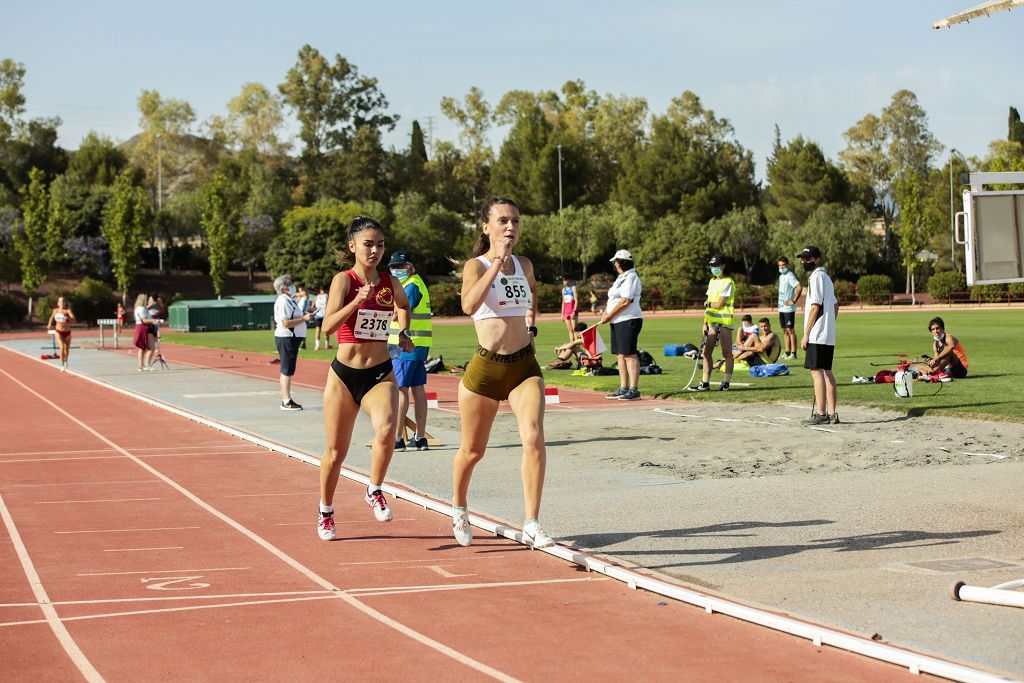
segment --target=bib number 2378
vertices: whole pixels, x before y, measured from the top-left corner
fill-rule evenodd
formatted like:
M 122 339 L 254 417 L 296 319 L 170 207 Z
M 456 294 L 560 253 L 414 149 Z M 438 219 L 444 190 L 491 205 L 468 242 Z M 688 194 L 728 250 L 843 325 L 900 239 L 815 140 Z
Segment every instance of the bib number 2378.
M 393 310 L 359 309 L 353 335 L 359 339 L 378 341 L 385 341 L 388 337 L 391 320 L 393 316 Z

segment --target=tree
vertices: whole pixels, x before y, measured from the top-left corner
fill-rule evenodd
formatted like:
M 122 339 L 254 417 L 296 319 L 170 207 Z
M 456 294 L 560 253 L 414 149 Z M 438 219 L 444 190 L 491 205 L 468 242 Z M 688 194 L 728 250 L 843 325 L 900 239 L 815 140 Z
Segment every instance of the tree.
M 787 224 L 773 224 L 769 226 L 769 245 L 772 253 L 778 256 L 788 256 L 792 261 L 802 248 L 810 244 L 817 246 L 823 252 L 823 259 L 833 279 L 840 277 L 854 279 L 865 273 L 877 258 L 878 250 L 878 238 L 869 230 L 871 220 L 866 210 L 860 205 L 825 204 L 817 208 L 802 227 L 796 228 Z
M 450 257 L 455 258 L 463 255 L 457 249 L 466 229 L 458 214 L 438 204 L 429 204 L 425 196 L 412 192 L 406 192 L 399 195 L 394 206 L 394 220 L 388 230 L 387 245 L 389 251 L 404 250 L 409 252 L 419 274 L 444 275 L 451 271 Z
M 204 232 L 209 251 L 209 271 L 215 293 L 220 297 L 223 292 L 227 279 L 228 268 L 232 260 L 236 257 L 241 237 L 242 226 L 237 214 L 240 203 L 232 193 L 227 179 L 219 172 L 213 175 L 200 191 L 200 224 Z
M 352 138 L 345 143 L 345 147 L 330 154 L 327 163 L 322 171 L 319 185 L 322 196 L 342 199 L 367 200 L 386 202 L 390 200 L 388 169 L 389 157 L 383 148 L 381 135 L 379 129 L 369 126 L 362 126 L 355 131 Z
M 772 154 L 768 160 L 766 172 L 768 183 L 763 195 L 763 208 L 765 216 L 771 222 L 787 221 L 794 226 L 802 225 L 819 205 L 829 203 L 847 203 L 851 198 L 850 186 L 842 170 L 827 160 L 818 145 L 799 136 L 782 146 L 779 129 L 776 125 Z
M 657 220 L 649 228 L 632 239 L 640 238 L 639 246 L 629 247 L 636 260 L 637 269 L 641 273 L 645 288 L 650 289 L 656 287 L 666 293 L 674 291 L 687 298 L 693 285 L 707 282 L 708 274 L 706 263 L 712 247 L 701 225 L 688 221 L 678 214 L 669 214 Z M 627 246 L 631 242 L 619 242 Z
M 5 58 L 0 63 L 0 145 L 4 144 L 11 139 L 19 126 L 25 109 L 25 98 L 22 92 L 26 70 L 22 63 L 15 62 L 11 59 Z
M 144 238 L 145 226 L 151 215 L 151 206 L 145 192 L 133 183 L 133 176 L 131 170 L 126 168 L 118 176 L 113 186 L 110 199 L 104 208 L 101 231 L 109 246 L 112 268 L 118 288 L 122 293 L 122 302 L 127 299 L 128 290 L 134 280 L 139 264 L 139 254 Z
M 677 211 L 686 222 L 704 222 L 733 208 L 752 205 L 758 200 L 752 155 L 733 139 L 733 130 L 728 120 L 716 118 L 713 111 L 704 109 L 696 95 L 688 90 L 672 101 L 665 115 L 653 117 L 649 138 L 619 178 L 612 196 L 619 202 L 632 205 L 649 220 Z
M 336 55 L 333 65 L 316 48 L 306 45 L 299 50 L 297 63 L 288 71 L 285 82 L 277 86 L 285 102 L 294 112 L 300 124 L 300 139 L 305 143 L 301 155 L 306 174 L 307 195 L 313 198 L 320 197 L 319 181 L 326 153 L 345 146 L 355 136 L 358 129 L 365 126 L 378 132 L 382 129 L 392 130 L 399 117 L 386 113 L 388 103 L 375 78 L 360 75 L 356 66 L 340 55 Z
M 20 256 L 16 247 L 16 233 L 21 230 L 21 220 L 20 213 L 12 207 L 0 207 L 0 282 L 9 293 L 9 284 L 21 280 Z
M 895 224 L 895 232 L 900 241 L 901 262 L 906 272 L 906 292 L 914 294 L 914 278 L 915 270 L 918 265 L 918 255 L 928 243 L 937 228 L 933 215 L 928 210 L 926 198 L 927 181 L 914 171 L 909 171 L 903 174 L 896 187 L 899 212 Z
M 492 109 L 479 88 L 473 85 L 460 102 L 450 97 L 442 97 L 440 104 L 442 114 L 455 123 L 459 130 L 459 148 L 449 143 L 435 150 L 435 158 L 451 164 L 451 177 L 458 183 L 459 193 L 467 198 L 463 210 L 471 214 L 486 195 L 490 172 L 494 157 L 488 138 L 488 132 L 492 123 Z
M 38 118 L 19 124 L 14 136 L 4 144 L 0 144 L 0 188 L 6 187 L 9 192 L 16 193 L 18 188 L 30 182 L 29 174 L 33 168 L 41 170 L 47 178 L 52 178 L 65 171 L 67 164 L 67 153 L 57 145 L 58 129 L 61 123 L 59 118 Z
M 28 317 L 32 316 L 32 294 L 47 279 L 44 268 L 45 256 L 42 247 L 45 243 L 49 215 L 48 196 L 43 173 L 40 169 L 32 169 L 29 174 L 29 183 L 21 188 L 21 217 L 20 230 L 14 231 L 14 246 L 19 255 L 22 287 L 28 296 Z
M 228 146 L 237 150 L 251 149 L 268 156 L 277 156 L 285 153 L 289 145 L 280 138 L 278 133 L 284 121 L 281 101 L 263 85 L 259 83 L 250 82 L 243 85 L 240 94 L 230 100 L 227 105 L 228 117 L 214 117 L 211 124 L 214 134 L 223 136 Z
M 1007 139 L 1012 142 L 1016 142 L 1024 147 L 1024 124 L 1021 120 L 1020 114 L 1016 108 L 1011 106 L 1009 110 L 1008 133 Z
M 128 160 L 124 153 L 115 145 L 111 139 L 91 131 L 81 142 L 78 149 L 71 155 L 68 165 L 68 173 L 85 185 L 101 185 L 108 186 L 114 183 L 118 174 L 128 164 Z
M 491 185 L 495 193 L 514 198 L 524 213 L 548 213 L 557 207 L 557 168 L 553 178 L 547 177 L 546 166 L 542 161 L 549 152 L 548 143 L 553 130 L 539 105 L 533 102 L 517 110 L 512 127 L 502 144 L 497 163 L 493 171 Z
M 741 209 L 734 209 L 722 216 L 711 220 L 704 225 L 703 231 L 715 249 L 732 257 L 739 257 L 744 265 L 744 272 L 749 276 L 755 263 L 762 258 L 769 258 L 765 253 L 768 242 L 768 231 L 764 216 L 757 206 L 749 206 Z

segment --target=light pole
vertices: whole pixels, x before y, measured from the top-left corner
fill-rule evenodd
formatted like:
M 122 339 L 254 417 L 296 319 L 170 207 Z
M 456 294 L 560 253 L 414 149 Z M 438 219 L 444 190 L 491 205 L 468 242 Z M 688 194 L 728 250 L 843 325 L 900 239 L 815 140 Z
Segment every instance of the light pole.
M 564 236 L 564 225 L 562 219 L 563 191 L 562 190 L 562 144 L 557 145 L 558 157 L 558 187 L 559 209 L 559 230 L 560 228 L 559 243 L 560 271 L 561 277 L 565 277 L 563 251 L 562 247 Z
M 950 199 L 951 242 L 951 264 L 954 270 L 959 271 L 956 260 L 955 239 L 956 232 L 953 179 L 953 161 L 954 155 L 958 156 L 963 159 L 962 155 L 956 148 L 951 148 L 949 159 L 949 177 Z
M 158 212 L 156 220 L 154 223 L 154 244 L 158 250 L 158 261 L 159 271 L 163 273 L 163 245 L 159 243 L 157 234 L 159 222 L 162 215 L 162 133 L 157 133 L 158 155 L 158 177 L 157 200 Z

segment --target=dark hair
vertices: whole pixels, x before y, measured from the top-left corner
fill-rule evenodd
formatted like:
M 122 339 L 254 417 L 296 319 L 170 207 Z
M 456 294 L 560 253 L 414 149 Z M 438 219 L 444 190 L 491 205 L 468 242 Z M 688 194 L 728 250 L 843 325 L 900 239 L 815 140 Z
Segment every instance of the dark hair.
M 348 241 L 353 241 L 358 234 L 369 229 L 374 229 L 384 233 L 384 229 L 378 222 L 371 218 L 363 216 L 355 216 L 349 224 L 347 230 Z M 335 249 L 334 251 L 338 264 L 343 267 L 347 265 L 348 261 L 348 254 L 342 249 Z
M 619 265 L 623 272 L 627 271 L 634 268 L 634 261 L 629 259 L 613 259 L 613 261 Z
M 481 207 L 479 213 L 479 218 L 482 226 L 488 222 L 492 207 L 498 205 L 508 205 L 514 207 L 518 212 L 519 208 L 515 202 L 510 199 L 498 196 L 491 196 Z M 482 230 L 480 235 L 472 250 L 473 256 L 479 256 L 487 252 L 490 246 L 489 237 Z
M 745 314 L 741 317 L 741 321 L 746 320 L 748 320 L 752 321 L 752 316 L 749 314 Z
M 787 267 L 791 264 L 786 256 L 782 256 L 777 259 L 777 262 L 782 263 L 784 263 Z
M 585 322 L 577 322 L 574 328 L 575 333 L 576 332 L 580 332 L 584 331 L 588 328 Z
M 944 320 L 940 317 L 934 317 L 928 324 L 928 328 L 930 332 L 932 325 L 936 325 L 940 326 L 944 331 L 945 327 Z
M 769 325 L 771 324 L 769 319 L 765 317 L 758 320 L 758 323 L 765 323 Z

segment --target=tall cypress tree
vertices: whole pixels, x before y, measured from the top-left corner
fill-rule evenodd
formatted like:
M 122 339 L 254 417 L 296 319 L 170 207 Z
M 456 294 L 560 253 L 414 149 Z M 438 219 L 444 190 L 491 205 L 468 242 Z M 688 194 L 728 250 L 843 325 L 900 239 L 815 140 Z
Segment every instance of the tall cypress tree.
M 1009 109 L 1008 132 L 1008 138 L 1010 141 L 1017 142 L 1024 145 L 1024 122 L 1021 121 L 1021 117 L 1017 109 L 1011 106 Z

